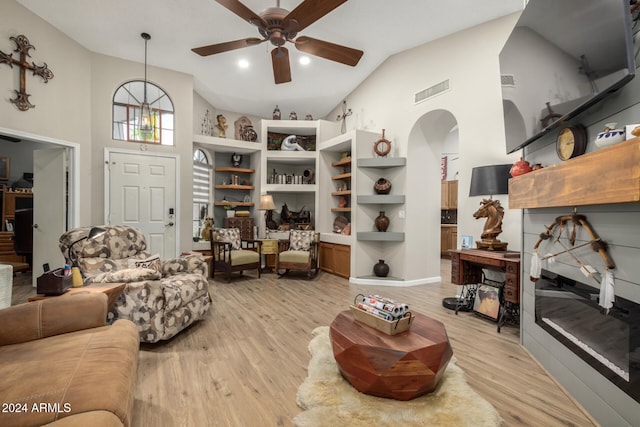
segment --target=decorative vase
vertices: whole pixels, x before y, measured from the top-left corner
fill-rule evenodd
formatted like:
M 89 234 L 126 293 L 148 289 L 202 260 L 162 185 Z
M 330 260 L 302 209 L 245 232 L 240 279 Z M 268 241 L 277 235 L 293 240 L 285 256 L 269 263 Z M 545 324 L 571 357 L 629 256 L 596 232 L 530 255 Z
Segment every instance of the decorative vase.
M 380 178 L 375 182 L 374 187 L 374 191 L 378 194 L 389 194 L 391 187 L 391 182 L 385 178 Z
M 530 164 L 521 157 L 519 161 L 516 161 L 510 170 L 510 173 L 512 177 L 516 177 L 527 173 L 532 171 Z
M 375 153 L 380 157 L 386 157 L 390 153 L 391 149 L 391 142 L 385 138 L 385 129 L 383 129 L 381 138 L 375 142 L 373 148 Z
M 375 225 L 378 231 L 382 232 L 386 232 L 387 229 L 390 223 L 390 221 L 388 217 L 387 218 L 384 211 L 380 211 L 379 215 L 376 217 L 375 221 Z
M 384 260 L 380 259 L 379 262 L 374 265 L 373 270 L 374 274 L 379 277 L 385 277 L 388 275 L 389 271 L 389 267 L 385 262 Z

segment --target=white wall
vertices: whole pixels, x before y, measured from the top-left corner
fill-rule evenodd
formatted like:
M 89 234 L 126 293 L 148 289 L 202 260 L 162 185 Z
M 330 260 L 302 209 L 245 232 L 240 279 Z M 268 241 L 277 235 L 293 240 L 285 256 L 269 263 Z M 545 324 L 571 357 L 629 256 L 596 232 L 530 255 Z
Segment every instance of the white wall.
M 397 156 L 408 156 L 410 144 L 431 146 L 415 152 L 423 152 L 423 158 L 409 157 L 407 165 L 408 174 L 405 230 L 406 241 L 404 254 L 406 280 L 439 277 L 440 190 L 440 152 L 445 136 L 434 139 L 432 129 L 422 129 L 420 122 L 422 117 L 433 111 L 440 110 L 450 112 L 458 125 L 459 139 L 459 171 L 458 235 L 471 235 L 479 239 L 485 221 L 473 219 L 472 214 L 477 208 L 481 197 L 467 198 L 471 169 L 475 166 L 515 162 L 517 155 L 506 156 L 498 55 L 517 20 L 517 13 L 395 55 L 384 63 L 354 91 L 346 97 L 348 106 L 354 113 L 347 121 L 347 127 L 377 131 L 386 128 L 386 137 L 397 146 Z M 509 249 L 521 250 L 521 231 L 520 211 L 506 209 L 501 240 L 509 242 Z M 413 94 L 440 82 L 450 78 L 451 89 L 414 106 Z M 423 168 L 423 175 L 427 181 L 411 179 L 412 168 Z M 426 189 L 431 197 L 417 203 L 413 195 Z M 342 110 L 339 104 L 327 117 L 332 119 Z M 497 197 L 505 208 L 508 204 L 506 195 Z M 390 221 L 403 221 L 396 217 Z

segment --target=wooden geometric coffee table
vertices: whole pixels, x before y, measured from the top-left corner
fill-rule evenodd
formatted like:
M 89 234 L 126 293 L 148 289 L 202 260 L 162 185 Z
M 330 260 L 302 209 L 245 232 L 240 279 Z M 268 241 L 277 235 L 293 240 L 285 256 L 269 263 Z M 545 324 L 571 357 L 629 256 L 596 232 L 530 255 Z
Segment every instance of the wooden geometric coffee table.
M 93 283 L 80 287 L 71 287 L 63 294 L 55 296 L 38 294 L 28 298 L 28 302 L 40 300 L 55 297 L 59 297 L 83 293 L 93 293 L 97 292 L 106 294 L 108 298 L 108 303 L 107 310 L 111 310 L 114 305 L 126 286 L 124 283 Z
M 410 400 L 434 390 L 441 378 L 453 354 L 444 325 L 435 319 L 416 313 L 409 330 L 395 335 L 388 335 L 355 320 L 351 311 L 342 311 L 330 325 L 330 337 L 334 356 L 341 373 L 354 388 L 363 393 L 380 397 L 402 400 Z

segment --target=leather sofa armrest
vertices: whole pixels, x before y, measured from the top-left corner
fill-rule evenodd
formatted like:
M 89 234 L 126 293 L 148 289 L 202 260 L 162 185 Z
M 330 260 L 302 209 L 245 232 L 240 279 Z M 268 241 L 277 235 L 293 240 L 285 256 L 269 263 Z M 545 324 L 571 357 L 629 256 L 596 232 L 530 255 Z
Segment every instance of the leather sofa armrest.
M 45 299 L 13 306 L 0 311 L 0 345 L 7 345 L 30 341 L 56 335 L 98 327 L 104 326 L 107 313 L 107 295 L 102 293 L 90 292 Z

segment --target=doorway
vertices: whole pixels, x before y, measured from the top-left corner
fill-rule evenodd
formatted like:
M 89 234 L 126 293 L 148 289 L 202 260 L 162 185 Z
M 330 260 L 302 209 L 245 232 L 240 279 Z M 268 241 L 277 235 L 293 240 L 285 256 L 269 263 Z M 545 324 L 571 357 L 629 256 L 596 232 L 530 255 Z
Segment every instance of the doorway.
M 177 257 L 178 227 L 178 213 L 176 209 L 179 176 L 177 155 L 146 153 L 124 150 L 105 149 L 105 224 L 116 224 L 134 227 L 142 230 L 145 235 L 149 251 L 153 254 L 159 254 L 161 259 Z
M 0 128 L 0 134 L 11 138 L 13 142 L 2 140 L 3 153 L 11 153 L 15 158 L 14 165 L 18 168 L 19 174 L 11 173 L 11 180 L 16 180 L 23 171 L 31 170 L 34 175 L 33 206 L 33 242 L 32 285 L 36 287 L 36 280 L 44 271 L 43 264 L 49 264 L 50 268 L 61 267 L 65 262 L 58 246 L 58 238 L 66 229 L 79 226 L 79 177 L 77 172 L 79 168 L 79 144 L 6 128 Z M 47 160 L 36 162 L 36 153 L 57 152 L 54 168 Z M 52 182 L 64 183 L 54 188 L 42 186 Z M 52 210 L 51 205 L 55 202 L 59 209 Z

